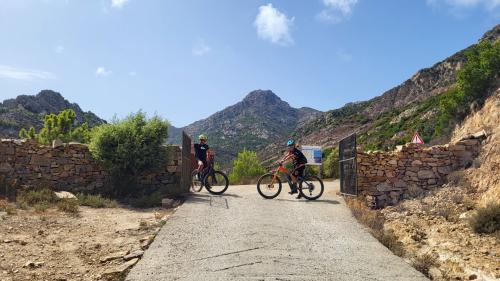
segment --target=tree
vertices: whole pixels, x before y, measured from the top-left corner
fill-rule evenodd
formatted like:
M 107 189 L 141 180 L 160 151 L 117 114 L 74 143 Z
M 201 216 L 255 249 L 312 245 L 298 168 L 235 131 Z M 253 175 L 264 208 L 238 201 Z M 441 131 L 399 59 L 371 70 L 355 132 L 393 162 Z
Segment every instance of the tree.
M 335 147 L 334 149 L 330 150 L 328 154 L 325 157 L 323 165 L 323 173 L 326 178 L 339 178 L 339 158 L 338 151 Z
M 233 162 L 233 171 L 230 173 L 229 178 L 230 182 L 235 183 L 243 183 L 252 180 L 257 177 L 265 173 L 265 170 L 260 163 L 260 161 L 258 160 L 256 152 L 250 151 L 246 149 L 239 153 L 237 157 Z
M 53 140 L 60 139 L 65 142 L 75 141 L 83 143 L 88 143 L 90 140 L 90 130 L 87 124 L 85 123 L 78 127 L 74 128 L 73 129 L 76 118 L 76 114 L 72 109 L 62 110 L 59 114 L 49 114 L 44 117 L 44 125 L 37 135 L 34 127 L 31 127 L 28 131 L 24 128 L 20 129 L 19 136 L 20 138 L 35 139 L 40 143 L 48 145 L 52 143 Z
M 89 147 L 94 157 L 102 163 L 111 172 L 113 180 L 113 194 L 119 196 L 125 196 L 137 191 L 135 183 L 136 177 L 141 173 L 147 170 L 159 168 L 163 163 L 164 159 L 162 151 L 165 142 L 168 136 L 169 123 L 157 116 L 148 119 L 144 113 L 139 112 L 128 116 L 122 120 L 115 120 L 110 124 L 101 125 L 93 129 L 91 133 L 91 139 Z

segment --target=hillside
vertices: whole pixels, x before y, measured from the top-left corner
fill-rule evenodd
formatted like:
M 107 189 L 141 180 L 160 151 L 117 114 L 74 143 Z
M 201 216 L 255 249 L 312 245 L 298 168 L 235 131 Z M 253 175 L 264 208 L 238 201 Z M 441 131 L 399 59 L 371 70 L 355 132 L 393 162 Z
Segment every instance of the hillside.
M 293 135 L 300 143 L 313 145 L 334 146 L 343 138 L 353 133 L 360 134 L 359 143 L 367 149 L 391 149 L 395 146 L 409 141 L 413 133 L 418 130 L 427 142 L 439 143 L 446 142 L 449 138 L 455 124 L 451 123 L 446 125 L 447 127 L 436 133 L 436 120 L 439 116 L 439 107 L 443 100 L 443 94 L 454 90 L 457 80 L 457 71 L 461 69 L 467 60 L 466 53 L 477 46 L 477 44 L 456 53 L 431 67 L 420 70 L 409 79 L 379 96 L 367 101 L 346 104 L 344 107 L 326 112 L 316 119 L 297 128 Z M 500 24 L 485 34 L 479 41 L 496 42 L 500 35 Z M 283 143 L 282 139 L 264 148 L 260 153 L 261 159 L 266 159 Z M 458 116 L 462 119 L 466 116 Z
M 293 108 L 286 102 L 282 100 L 270 90 L 257 90 L 248 94 L 242 101 L 237 103 L 222 110 L 203 120 L 198 121 L 181 129 L 175 128 L 171 128 L 169 134 L 171 143 L 180 143 L 180 134 L 182 129 L 195 138 L 201 133 L 206 133 L 209 137 L 209 144 L 217 151 L 217 158 L 221 163 L 228 164 L 237 154 L 237 153 L 245 148 L 252 150 L 258 150 L 276 140 L 285 137 L 298 127 L 308 123 L 322 113 L 318 111 L 310 108 Z
M 81 124 L 85 122 L 91 127 L 97 125 L 105 123 L 105 121 L 89 111 L 85 113 L 78 104 L 67 101 L 60 93 L 49 90 L 44 90 L 35 95 L 21 95 L 16 98 L 4 100 L 0 105 L 0 137 L 5 138 L 14 137 L 18 137 L 19 130 L 22 128 L 28 128 L 32 126 L 39 130 L 43 125 L 43 117 L 47 114 L 54 113 L 58 113 L 63 110 L 68 109 L 74 110 L 76 114 L 77 123 Z

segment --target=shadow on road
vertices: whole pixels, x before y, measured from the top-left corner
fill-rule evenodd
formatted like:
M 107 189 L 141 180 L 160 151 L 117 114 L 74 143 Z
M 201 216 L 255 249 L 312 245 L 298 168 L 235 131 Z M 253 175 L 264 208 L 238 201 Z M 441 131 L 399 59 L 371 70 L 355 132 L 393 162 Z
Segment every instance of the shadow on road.
M 284 199 L 280 198 L 275 200 L 280 201 L 298 202 L 312 204 L 324 203 L 325 204 L 340 204 L 340 202 L 335 200 L 307 200 L 289 199 Z

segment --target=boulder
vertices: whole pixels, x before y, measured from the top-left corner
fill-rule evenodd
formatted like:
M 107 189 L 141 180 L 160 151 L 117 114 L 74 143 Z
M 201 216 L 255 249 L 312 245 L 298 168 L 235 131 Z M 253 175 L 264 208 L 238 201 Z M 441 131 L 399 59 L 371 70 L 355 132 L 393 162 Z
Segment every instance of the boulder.
M 57 198 L 62 199 L 77 199 L 77 197 L 73 194 L 69 192 L 65 191 L 61 191 L 59 192 L 54 192 Z

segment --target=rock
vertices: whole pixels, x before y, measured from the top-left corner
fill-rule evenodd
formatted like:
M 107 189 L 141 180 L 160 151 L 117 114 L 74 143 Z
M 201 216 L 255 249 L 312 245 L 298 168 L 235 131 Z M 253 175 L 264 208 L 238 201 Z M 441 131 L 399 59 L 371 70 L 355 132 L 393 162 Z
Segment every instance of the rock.
M 131 260 L 130 260 L 123 264 L 113 268 L 106 270 L 101 276 L 103 280 L 112 281 L 118 281 L 123 280 L 127 273 L 129 269 L 135 265 L 139 260 L 140 259 L 136 258 Z
M 6 174 L 11 172 L 13 168 L 9 163 L 2 162 L 1 164 L 0 162 L 0 173 L 4 173 Z
M 57 139 L 53 140 L 52 144 L 52 148 L 56 148 L 64 145 L 64 144 L 60 139 Z
M 145 251 L 139 250 L 137 250 L 123 257 L 123 259 L 127 261 L 137 258 L 141 258 L 143 256 L 144 252 Z
M 61 191 L 59 192 L 54 192 L 57 198 L 62 199 L 77 199 L 77 197 L 73 194 L 69 192 L 65 191 Z
M 419 179 L 427 179 L 436 178 L 436 177 L 433 171 L 431 170 L 421 170 L 417 172 L 417 175 Z
M 385 183 L 378 184 L 376 187 L 377 190 L 381 192 L 384 192 L 392 190 L 392 188 L 389 184 L 384 182 Z
M 125 251 L 119 251 L 121 252 L 116 252 L 106 256 L 100 258 L 100 262 L 103 263 L 114 260 L 123 258 L 123 257 L 127 255 L 127 252 Z
M 28 261 L 22 266 L 25 268 L 38 268 L 44 265 L 44 262 L 38 262 Z
M 415 160 L 411 162 L 411 166 L 421 166 L 422 164 L 423 163 L 419 160 Z
M 470 276 L 469 274 L 468 280 L 475 280 L 479 277 L 475 274 L 471 274 Z

